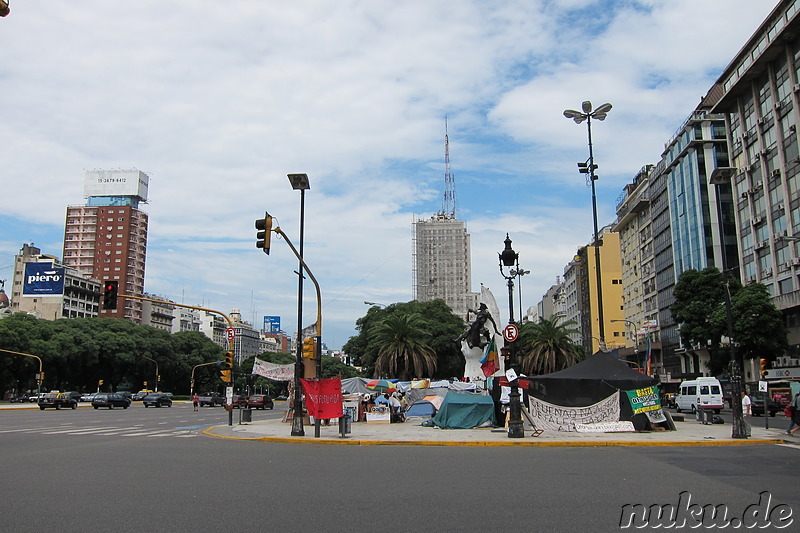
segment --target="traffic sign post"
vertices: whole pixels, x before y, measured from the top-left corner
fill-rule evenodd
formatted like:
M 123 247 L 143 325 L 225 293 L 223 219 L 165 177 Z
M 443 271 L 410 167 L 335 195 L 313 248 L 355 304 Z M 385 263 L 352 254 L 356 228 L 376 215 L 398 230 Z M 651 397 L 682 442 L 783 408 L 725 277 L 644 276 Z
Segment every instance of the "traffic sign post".
M 518 338 L 519 334 L 518 327 L 514 324 L 510 324 L 505 327 L 503 331 L 503 335 L 504 339 L 508 342 L 513 342 Z

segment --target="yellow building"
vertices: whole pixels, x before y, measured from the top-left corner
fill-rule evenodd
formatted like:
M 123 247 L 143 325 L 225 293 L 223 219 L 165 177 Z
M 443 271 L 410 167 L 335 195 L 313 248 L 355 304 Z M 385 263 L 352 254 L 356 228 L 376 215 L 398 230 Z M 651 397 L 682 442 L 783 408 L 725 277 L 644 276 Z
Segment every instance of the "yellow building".
M 600 314 L 598 310 L 597 272 L 594 246 L 587 246 L 579 250 L 579 257 L 583 267 L 582 299 L 581 328 L 583 332 L 583 344 L 588 353 L 595 353 L 601 349 L 600 341 L 603 336 L 606 350 L 625 347 L 625 327 L 623 305 L 621 254 L 619 234 L 605 229 L 601 230 L 600 261 L 600 273 L 602 297 L 603 332 L 600 327 Z

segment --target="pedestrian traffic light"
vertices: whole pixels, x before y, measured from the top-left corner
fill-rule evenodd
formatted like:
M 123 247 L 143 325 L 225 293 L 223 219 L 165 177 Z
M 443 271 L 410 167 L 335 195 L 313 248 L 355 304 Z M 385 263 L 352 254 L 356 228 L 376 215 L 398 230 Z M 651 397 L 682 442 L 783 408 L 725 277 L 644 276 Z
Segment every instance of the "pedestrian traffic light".
M 500 350 L 501 356 L 507 365 L 508 365 L 510 358 L 511 353 L 510 352 L 510 348 L 508 347 L 501 347 Z
M 768 361 L 764 358 L 760 358 L 759 362 L 760 362 L 761 377 L 766 377 L 768 373 L 767 367 Z
M 10 13 L 10 9 L 6 0 L 0 0 L 0 17 L 4 17 L 8 15 Z
M 118 281 L 106 281 L 104 286 L 103 309 L 108 310 L 115 309 L 117 308 L 118 288 Z
M 268 256 L 269 254 L 272 226 L 272 217 L 266 212 L 264 219 L 257 219 L 255 222 L 255 228 L 258 230 L 257 237 L 256 247 L 262 249 Z
M 314 359 L 316 356 L 316 342 L 314 338 L 310 337 L 304 339 L 303 344 L 303 358 Z

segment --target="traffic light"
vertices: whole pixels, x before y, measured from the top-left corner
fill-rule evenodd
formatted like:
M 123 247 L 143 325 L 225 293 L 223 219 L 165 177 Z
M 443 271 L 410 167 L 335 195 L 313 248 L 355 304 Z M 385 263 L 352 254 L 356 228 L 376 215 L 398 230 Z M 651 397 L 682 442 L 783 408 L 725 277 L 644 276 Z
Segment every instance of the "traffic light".
M 223 381 L 230 383 L 232 382 L 232 373 L 234 362 L 234 353 L 229 350 L 226 354 L 225 359 L 221 362 L 221 366 L 220 375 Z
M 6 0 L 0 0 L 0 17 L 4 17 L 8 15 L 10 13 L 10 9 Z
M 303 358 L 314 359 L 316 356 L 316 342 L 314 338 L 310 337 L 304 339 L 303 344 Z
M 766 377 L 768 373 L 767 367 L 768 361 L 764 358 L 760 358 L 759 362 L 760 362 L 761 377 Z
M 264 219 L 257 219 L 255 222 L 255 228 L 258 229 L 256 247 L 262 249 L 268 255 L 269 255 L 272 224 L 272 217 L 266 212 Z
M 509 363 L 511 354 L 509 347 L 501 347 L 500 350 L 501 355 L 507 367 Z
M 104 288 L 103 309 L 108 310 L 117 308 L 118 288 L 118 281 L 105 281 Z
M 591 165 L 591 169 L 589 164 L 587 163 L 580 163 L 580 162 L 576 164 L 579 168 L 579 173 L 583 173 L 588 174 L 592 170 L 596 170 L 598 167 L 598 165 Z

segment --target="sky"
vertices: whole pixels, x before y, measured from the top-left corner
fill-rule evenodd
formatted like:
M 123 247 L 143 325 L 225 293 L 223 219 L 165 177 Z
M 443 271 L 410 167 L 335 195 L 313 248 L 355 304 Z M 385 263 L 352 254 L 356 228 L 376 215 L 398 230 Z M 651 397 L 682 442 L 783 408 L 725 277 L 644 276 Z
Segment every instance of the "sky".
M 580 109 L 583 100 L 614 105 L 604 122 L 593 122 L 592 137 L 599 178 L 596 183 L 600 226 L 614 222 L 617 199 L 642 166 L 657 163 L 665 146 L 777 2 L 773 0 L 432 0 L 303 0 L 293 3 L 265 0 L 171 2 L 140 0 L 136 4 L 91 0 L 76 4 L 31 0 L 10 2 L 11 14 L 0 20 L 0 142 L 3 150 L 0 166 L 0 279 L 12 280 L 14 256 L 26 242 L 61 258 L 67 205 L 83 205 L 84 172 L 91 169 L 136 168 L 150 175 L 149 202 L 140 207 L 150 215 L 145 290 L 177 302 L 222 310 L 240 309 L 244 319 L 260 327 L 265 315 L 277 315 L 289 335 L 297 331 L 297 261 L 286 243 L 273 236 L 270 256 L 257 249 L 254 221 L 268 211 L 296 246 L 299 240 L 300 195 L 287 180 L 288 173 L 308 173 L 311 188 L 305 193 L 305 260 L 322 287 L 323 343 L 337 350 L 356 332 L 355 321 L 368 311 L 365 301 L 387 304 L 412 300 L 412 223 L 442 210 L 444 195 L 444 146 L 446 118 L 457 214 L 471 234 L 473 291 L 488 286 L 504 310 L 508 292 L 497 262 L 507 232 L 527 274 L 522 279 L 522 307 L 535 306 L 593 231 L 591 191 L 575 164 L 588 158 L 587 128 L 563 117 L 565 108 Z M 306 283 L 303 325 L 316 320 L 315 291 Z

